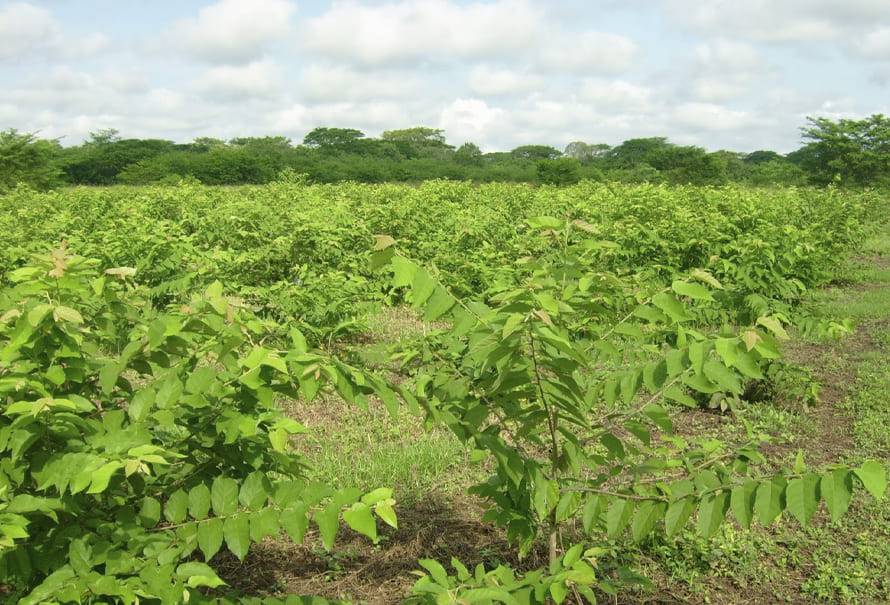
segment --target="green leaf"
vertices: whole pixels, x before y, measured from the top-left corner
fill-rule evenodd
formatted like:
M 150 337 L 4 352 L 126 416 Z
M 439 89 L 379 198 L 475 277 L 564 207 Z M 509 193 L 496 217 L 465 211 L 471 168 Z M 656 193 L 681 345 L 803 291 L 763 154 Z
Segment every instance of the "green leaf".
M 755 359 L 754 356 L 747 352 L 739 351 L 733 363 L 734 366 L 743 374 L 749 378 L 757 380 L 764 380 L 764 375 L 758 363 Z
M 58 306 L 53 311 L 53 317 L 56 322 L 67 321 L 78 325 L 84 322 L 82 315 L 77 310 L 64 306 Z
M 268 436 L 270 444 L 275 451 L 281 453 L 286 453 L 290 434 L 284 429 L 279 428 L 277 429 L 273 429 L 268 432 Z
M 203 366 L 191 372 L 185 386 L 186 392 L 194 394 L 204 393 L 213 382 L 217 374 L 217 370 L 207 366 Z
M 695 509 L 695 501 L 691 498 L 687 497 L 676 500 L 670 503 L 665 514 L 665 530 L 666 534 L 669 538 L 675 536 L 685 525 Z
M 757 324 L 765 327 L 779 339 L 786 340 L 789 338 L 787 333 L 779 320 L 771 316 L 763 316 L 757 319 Z
M 818 509 L 819 499 L 819 476 L 809 473 L 802 477 L 793 479 L 788 482 L 785 495 L 788 511 L 805 527 Z
M 393 281 L 393 286 L 397 288 L 411 286 L 414 280 L 415 274 L 418 268 L 416 264 L 401 256 L 395 256 L 391 261 L 391 265 L 394 274 Z
M 502 329 L 502 338 L 506 339 L 509 336 L 524 322 L 525 316 L 519 313 L 509 314 Z
M 646 406 L 643 410 L 644 415 L 650 419 L 656 426 L 666 433 L 671 433 L 673 430 L 673 425 L 669 415 L 663 407 L 653 404 L 651 404 Z
M 206 518 L 209 512 L 211 504 L 211 494 L 209 488 L 202 483 L 192 488 L 188 494 L 188 507 L 190 516 L 198 521 Z
M 562 229 L 565 225 L 565 221 L 561 219 L 550 216 L 538 216 L 536 217 L 531 217 L 526 219 L 527 224 L 533 228 L 540 229 Z
M 685 306 L 681 302 L 668 292 L 662 292 L 652 297 L 652 303 L 654 304 L 675 322 L 680 323 L 691 320 L 692 316 L 687 313 Z
M 732 366 L 737 358 L 738 354 L 738 341 L 734 338 L 717 338 L 714 342 L 714 346 L 716 351 L 725 365 Z
M 568 593 L 568 589 L 563 581 L 553 581 L 549 588 L 550 594 L 556 604 L 559 605 L 565 601 Z
M 186 580 L 186 585 L 193 588 L 200 587 L 216 588 L 227 584 L 218 577 L 214 570 L 205 563 L 195 562 L 188 562 L 178 566 L 176 570 L 176 574 L 178 578 Z
M 334 543 L 339 526 L 340 506 L 337 502 L 331 502 L 326 507 L 315 514 L 315 521 L 318 526 L 324 548 L 329 552 L 333 547 Z
M 211 500 L 213 512 L 217 516 L 225 516 L 233 514 L 237 510 L 238 504 L 238 483 L 233 479 L 221 476 L 214 479 L 211 489 Z
M 378 251 L 387 249 L 396 245 L 396 240 L 392 236 L 385 234 L 374 234 L 375 242 L 373 250 Z
M 304 503 L 298 502 L 291 507 L 281 512 L 279 519 L 279 523 L 285 530 L 292 541 L 296 544 L 300 544 L 303 540 L 308 527 L 309 519 L 307 513 L 307 507 Z
M 631 524 L 631 531 L 632 537 L 635 542 L 640 542 L 651 533 L 657 523 L 665 514 L 666 504 L 662 502 L 647 501 L 638 505 L 634 514 Z
M 724 519 L 730 503 L 729 493 L 722 491 L 714 495 L 707 496 L 699 503 L 699 514 L 697 527 L 699 535 L 705 538 L 711 537 L 717 530 L 722 523 Z
M 132 422 L 142 422 L 146 420 L 151 412 L 155 401 L 155 393 L 153 389 L 149 388 L 144 388 L 134 394 L 127 408 L 127 413 Z
M 111 393 L 118 379 L 122 369 L 117 362 L 109 362 L 99 371 L 99 384 L 103 394 L 108 395 Z
M 187 515 L 189 499 L 187 494 L 183 490 L 179 489 L 170 495 L 165 505 L 164 515 L 168 522 L 176 524 L 184 521 Z
M 582 510 L 582 524 L 585 531 L 589 534 L 598 520 L 602 511 L 603 498 L 598 495 L 591 495 L 587 500 Z
M 731 496 L 731 506 L 733 514 L 741 526 L 745 528 L 750 527 L 754 514 L 755 498 L 758 485 L 753 479 L 745 480 L 743 485 L 737 486 L 732 489 Z
M 417 563 L 427 571 L 434 582 L 439 585 L 445 587 L 450 587 L 448 579 L 448 574 L 442 565 L 436 561 L 431 559 L 420 559 Z
M 138 516 L 141 524 L 148 529 L 155 527 L 158 523 L 161 517 L 161 504 L 157 499 L 150 497 L 144 497 L 141 506 Z
M 247 553 L 249 548 L 250 542 L 249 519 L 247 513 L 239 513 L 226 518 L 223 525 L 223 533 L 227 547 L 239 560 L 243 560 Z
M 780 515 L 785 506 L 785 500 L 784 495 L 786 486 L 786 482 L 784 478 L 778 476 L 766 481 L 762 482 L 758 487 L 756 492 L 754 508 L 758 521 L 764 525 L 769 525 Z
M 264 506 L 269 496 L 269 482 L 265 475 L 259 471 L 254 471 L 246 477 L 241 486 L 238 499 L 242 506 L 251 510 L 258 510 Z
M 680 280 L 675 280 L 672 284 L 672 290 L 677 294 L 691 298 L 695 300 L 700 300 L 713 301 L 714 299 L 709 290 L 700 284 L 687 282 Z
M 378 539 L 376 523 L 370 507 L 362 502 L 359 502 L 354 504 L 348 509 L 343 512 L 343 517 L 349 527 L 355 531 L 369 538 L 376 543 Z
M 457 303 L 451 295 L 444 287 L 437 285 L 427 302 L 426 309 L 424 315 L 424 320 L 430 322 L 435 321 L 441 317 L 451 309 Z
M 122 463 L 118 461 L 114 461 L 106 463 L 92 473 L 90 485 L 86 493 L 91 494 L 95 494 L 103 492 L 107 489 L 111 478 L 115 472 L 123 467 Z
M 204 521 L 197 524 L 197 539 L 198 545 L 207 562 L 218 552 L 222 545 L 224 536 L 223 531 L 223 521 L 217 517 Z
M 277 512 L 272 508 L 264 508 L 264 509 L 252 512 L 249 515 L 250 537 L 253 542 L 259 542 L 269 536 L 277 536 L 280 531 L 279 517 Z
M 717 384 L 721 389 L 736 394 L 741 394 L 743 389 L 737 375 L 723 364 L 712 359 L 705 362 L 704 367 L 704 373 L 707 378 Z
M 643 379 L 647 389 L 652 393 L 656 393 L 664 384 L 667 378 L 667 364 L 663 360 L 657 363 L 651 363 L 646 365 L 643 372 Z
M 52 310 L 52 306 L 48 304 L 38 304 L 27 313 L 27 320 L 30 325 L 36 329 L 44 319 L 50 312 Z
M 105 270 L 105 274 L 121 278 L 130 277 L 134 276 L 137 272 L 136 268 L 123 266 L 121 267 L 110 268 Z
M 620 383 L 621 393 L 622 400 L 626 403 L 630 403 L 637 394 L 643 382 L 643 376 L 641 371 L 632 371 L 625 374 Z
M 395 248 L 391 247 L 372 252 L 371 257 L 370 268 L 373 272 L 385 266 L 389 263 L 395 255 Z
M 68 553 L 68 560 L 71 566 L 79 576 L 87 576 L 92 570 L 93 566 L 91 550 L 84 539 L 75 539 L 69 544 Z
M 433 293 L 437 285 L 435 281 L 426 270 L 422 268 L 418 268 L 415 273 L 412 285 L 412 303 L 415 308 L 419 308 L 423 306 Z
M 860 480 L 867 491 L 877 500 L 882 499 L 887 487 L 887 483 L 886 470 L 882 464 L 876 461 L 870 460 L 862 464 L 859 468 L 853 471 Z
M 686 393 L 682 388 L 676 385 L 672 385 L 662 393 L 665 399 L 678 403 L 687 407 L 693 408 L 698 407 L 697 401 Z
M 395 511 L 390 503 L 386 502 L 381 502 L 375 505 L 374 510 L 378 517 L 391 527 L 397 529 L 398 527 L 398 520 Z
M 392 499 L 393 493 L 392 488 L 378 488 L 360 497 L 362 502 L 367 505 L 371 506 L 383 501 Z
M 820 483 L 820 488 L 822 496 L 825 501 L 833 521 L 836 521 L 845 514 L 849 506 L 852 497 L 853 485 L 852 487 L 851 473 L 846 469 L 836 469 L 822 475 Z
M 613 499 L 606 516 L 606 529 L 608 538 L 616 538 L 625 528 L 630 521 L 634 511 L 634 502 L 629 499 L 617 497 Z
M 723 289 L 722 284 L 708 271 L 701 269 L 694 269 L 690 274 L 691 277 L 707 284 L 716 289 Z
M 611 457 L 618 459 L 624 459 L 625 455 L 625 450 L 621 441 L 611 433 L 604 433 L 600 438 L 600 442 L 606 447 Z

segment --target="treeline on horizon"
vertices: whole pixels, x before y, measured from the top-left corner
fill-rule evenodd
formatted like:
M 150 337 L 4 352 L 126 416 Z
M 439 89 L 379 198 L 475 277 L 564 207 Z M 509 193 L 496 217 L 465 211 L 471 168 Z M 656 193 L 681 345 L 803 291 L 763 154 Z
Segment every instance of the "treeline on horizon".
M 484 153 L 471 141 L 456 147 L 447 143 L 442 129 L 419 127 L 388 131 L 373 139 L 357 129 L 322 127 L 310 131 L 298 146 L 282 136 L 236 138 L 228 141 L 205 137 L 183 144 L 161 139 L 122 138 L 116 130 L 100 130 L 80 145 L 63 147 L 59 141 L 12 129 L 0 132 L 0 191 L 22 184 L 43 190 L 67 185 L 168 184 L 189 180 L 209 185 L 259 184 L 292 179 L 324 183 L 344 181 L 369 182 L 415 182 L 442 178 L 488 182 L 521 182 L 563 185 L 585 179 L 622 182 L 715 185 L 733 182 L 762 186 L 817 185 L 834 184 L 858 187 L 890 186 L 890 118 L 877 114 L 861 120 L 810 118 L 802 129 L 802 148 L 785 155 L 767 150 L 744 153 L 722 150 L 708 153 L 703 147 L 675 145 L 664 137 L 634 138 L 614 146 L 575 141 L 561 151 L 548 145 L 524 145 L 507 152 Z

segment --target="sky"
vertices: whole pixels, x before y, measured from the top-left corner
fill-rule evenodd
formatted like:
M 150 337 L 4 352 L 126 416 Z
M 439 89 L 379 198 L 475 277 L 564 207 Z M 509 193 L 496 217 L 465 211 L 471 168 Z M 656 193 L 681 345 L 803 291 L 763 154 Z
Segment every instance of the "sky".
M 790 151 L 800 146 L 800 130 L 808 116 L 855 117 L 890 112 L 890 0 L 225 0 L 207 1 L 88 0 L 0 1 L 0 129 L 15 128 L 76 145 L 98 129 L 115 128 L 125 137 L 167 138 L 184 143 L 202 135 L 220 137 L 283 135 L 298 143 L 315 126 L 352 127 L 375 137 L 385 130 L 420 125 L 442 128 L 452 145 L 472 140 L 486 151 L 507 150 L 522 144 L 541 143 L 562 148 L 571 141 L 615 144 L 632 137 L 667 136 L 673 142 L 715 149 Z

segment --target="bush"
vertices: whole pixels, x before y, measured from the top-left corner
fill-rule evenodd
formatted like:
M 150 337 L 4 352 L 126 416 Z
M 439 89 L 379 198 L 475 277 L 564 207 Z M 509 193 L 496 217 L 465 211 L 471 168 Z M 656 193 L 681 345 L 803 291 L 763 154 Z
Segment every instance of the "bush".
M 581 166 L 579 161 L 573 158 L 558 158 L 556 159 L 550 159 L 540 160 L 536 162 L 537 175 L 538 181 L 543 184 L 558 185 L 569 185 L 577 183 L 580 179 L 580 174 Z
M 202 598 L 199 590 L 222 588 L 224 583 L 213 570 L 213 557 L 223 546 L 243 560 L 251 544 L 283 531 L 300 543 L 311 521 L 318 527 L 325 548 L 331 549 L 342 517 L 351 528 L 375 541 L 378 537 L 375 516 L 395 526 L 392 493 L 384 488 L 365 495 L 353 489 L 335 490 L 305 481 L 305 463 L 289 451 L 289 439 L 306 429 L 280 412 L 274 400 L 282 395 L 311 397 L 329 382 L 351 401 L 363 398 L 370 380 L 307 349 L 300 332 L 293 331 L 286 350 L 258 346 L 267 327 L 224 293 L 218 281 L 180 308 L 165 312 L 152 311 L 131 279 L 135 270 L 121 266 L 99 273 L 96 262 L 70 255 L 64 246 L 7 276 L 14 284 L 0 292 L 0 452 L 0 583 L 9 586 L 22 605 L 92 601 L 181 603 Z

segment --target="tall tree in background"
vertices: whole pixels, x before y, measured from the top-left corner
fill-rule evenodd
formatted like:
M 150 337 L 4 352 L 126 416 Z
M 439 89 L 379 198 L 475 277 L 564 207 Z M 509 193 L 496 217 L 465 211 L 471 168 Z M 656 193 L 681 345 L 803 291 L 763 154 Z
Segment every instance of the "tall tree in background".
M 12 188 L 21 183 L 40 189 L 47 189 L 62 183 L 62 173 L 58 166 L 57 159 L 61 149 L 57 140 L 38 139 L 34 133 L 21 133 L 14 129 L 0 132 L 0 192 Z
M 608 144 L 592 144 L 581 141 L 575 141 L 568 144 L 562 154 L 567 157 L 573 158 L 583 163 L 603 158 L 607 155 L 611 148 Z
M 175 150 L 177 146 L 172 141 L 156 139 L 122 139 L 116 129 L 105 129 L 92 133 L 87 141 L 79 147 L 67 148 L 62 156 L 64 169 L 69 181 L 79 184 L 98 185 L 110 185 L 118 182 L 118 175 L 128 167 L 135 164 Z
M 819 184 L 826 184 L 838 179 L 841 183 L 863 186 L 890 184 L 890 119 L 881 114 L 876 114 L 860 120 L 846 119 L 835 121 L 825 118 L 808 117 L 808 126 L 803 128 L 803 139 L 809 143 L 789 156 L 810 173 L 813 181 Z
M 449 157 L 454 150 L 453 146 L 447 144 L 443 130 L 421 126 L 403 129 L 384 131 L 380 138 L 384 141 L 392 143 L 405 158 L 419 158 L 423 157 L 443 159 Z
M 466 142 L 457 149 L 454 155 L 454 160 L 458 163 L 464 165 L 481 165 L 483 155 L 481 149 L 475 144 L 471 142 Z
M 362 131 L 350 128 L 318 127 L 310 131 L 303 139 L 303 144 L 308 147 L 312 148 L 327 149 L 341 151 L 357 151 L 359 148 L 359 141 L 363 139 L 365 135 Z
M 545 145 L 523 145 L 513 149 L 510 153 L 514 158 L 530 160 L 551 160 L 563 156 L 560 151 L 553 147 Z

